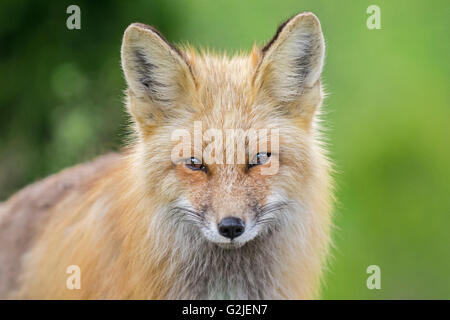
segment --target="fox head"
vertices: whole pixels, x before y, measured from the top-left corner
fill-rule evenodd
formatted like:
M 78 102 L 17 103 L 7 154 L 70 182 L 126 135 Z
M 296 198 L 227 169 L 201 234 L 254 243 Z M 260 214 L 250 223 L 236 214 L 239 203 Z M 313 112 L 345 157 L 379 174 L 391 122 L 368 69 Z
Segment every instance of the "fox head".
M 323 65 L 325 45 L 319 21 L 313 13 L 303 13 L 295 16 L 280 26 L 272 40 L 261 48 L 254 47 L 248 56 L 241 55 L 230 58 L 197 52 L 190 47 L 178 48 L 172 45 L 155 28 L 141 24 L 131 24 L 125 32 L 121 52 L 123 70 L 128 86 L 127 107 L 135 125 L 136 139 L 134 166 L 145 191 L 144 197 L 151 197 L 154 205 L 164 209 L 164 220 L 181 228 L 188 225 L 195 228 L 195 237 L 230 249 L 240 247 L 257 238 L 284 231 L 300 219 L 298 230 L 307 230 L 315 214 L 326 201 L 323 197 L 327 187 L 328 164 L 321 148 L 318 124 L 318 111 L 322 98 L 320 79 Z

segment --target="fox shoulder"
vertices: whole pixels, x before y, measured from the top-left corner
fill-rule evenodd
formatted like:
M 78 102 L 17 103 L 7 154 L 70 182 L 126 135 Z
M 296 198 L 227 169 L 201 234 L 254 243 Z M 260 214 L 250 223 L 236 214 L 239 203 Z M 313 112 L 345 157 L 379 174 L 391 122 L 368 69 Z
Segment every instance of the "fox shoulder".
M 21 270 L 20 266 L 22 257 L 32 247 L 34 238 L 48 220 L 51 209 L 64 199 L 67 194 L 79 191 L 84 188 L 120 160 L 119 154 L 109 154 L 100 157 L 90 162 L 66 169 L 45 179 L 30 185 L 14 195 L 8 200 L 0 205 L 0 298 L 7 294 L 16 284 L 17 277 Z

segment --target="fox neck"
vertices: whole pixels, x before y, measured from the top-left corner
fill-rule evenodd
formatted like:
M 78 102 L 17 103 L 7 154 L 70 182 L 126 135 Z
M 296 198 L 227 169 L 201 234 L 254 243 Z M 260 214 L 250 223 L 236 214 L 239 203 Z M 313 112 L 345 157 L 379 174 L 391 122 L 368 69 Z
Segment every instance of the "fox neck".
M 185 254 L 178 258 L 177 263 L 174 285 L 169 292 L 169 298 L 176 299 L 264 299 L 276 297 L 275 287 L 276 265 L 276 246 L 273 242 L 274 235 L 267 235 L 267 238 L 255 239 L 240 248 L 230 249 L 225 249 L 202 239 L 189 239 L 180 250 L 184 250 Z
M 222 248 L 204 238 L 196 225 L 189 223 L 177 221 L 171 223 L 159 224 L 151 227 L 158 236 L 154 239 L 155 249 L 161 259 L 161 263 L 157 263 L 160 273 L 162 265 L 164 270 L 159 287 L 166 287 L 166 299 L 275 299 L 280 298 L 280 274 L 282 270 L 280 254 L 283 242 L 282 235 L 282 230 L 274 230 L 257 237 L 241 247 L 230 249 Z M 160 213 L 167 217 L 167 213 L 161 212 Z M 153 221 L 161 221 L 158 217 Z

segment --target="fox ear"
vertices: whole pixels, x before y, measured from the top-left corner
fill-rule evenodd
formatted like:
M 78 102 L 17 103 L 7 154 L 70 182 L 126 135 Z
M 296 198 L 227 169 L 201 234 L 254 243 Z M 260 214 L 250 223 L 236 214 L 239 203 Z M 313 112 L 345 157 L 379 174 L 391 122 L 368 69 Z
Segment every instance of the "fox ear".
M 316 86 L 320 87 L 320 77 L 323 65 L 325 48 L 324 40 L 319 21 L 315 15 L 311 13 L 301 13 L 288 20 L 279 27 L 274 37 L 262 50 L 262 56 L 256 73 L 255 82 L 259 89 L 277 101 L 283 103 L 295 102 L 307 91 Z
M 172 112 L 175 106 L 180 105 L 180 100 L 186 98 L 195 86 L 193 76 L 183 55 L 177 48 L 172 45 L 153 27 L 138 23 L 134 23 L 127 28 L 124 35 L 121 51 L 122 68 L 129 88 L 128 92 L 130 100 L 138 100 L 129 102 L 130 112 L 139 120 L 143 118 L 152 118 Z

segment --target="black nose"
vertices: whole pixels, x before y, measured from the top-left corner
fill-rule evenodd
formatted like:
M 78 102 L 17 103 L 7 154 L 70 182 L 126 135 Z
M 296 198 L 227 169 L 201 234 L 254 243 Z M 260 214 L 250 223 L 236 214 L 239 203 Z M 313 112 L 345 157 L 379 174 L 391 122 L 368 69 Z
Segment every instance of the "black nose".
M 219 232 L 222 236 L 232 239 L 238 237 L 244 232 L 245 228 L 244 222 L 240 218 L 232 217 L 226 217 L 221 220 L 218 226 Z

